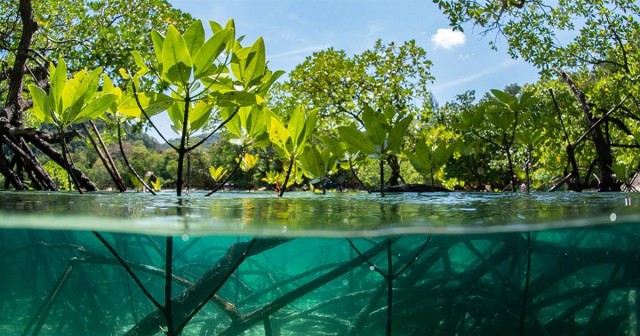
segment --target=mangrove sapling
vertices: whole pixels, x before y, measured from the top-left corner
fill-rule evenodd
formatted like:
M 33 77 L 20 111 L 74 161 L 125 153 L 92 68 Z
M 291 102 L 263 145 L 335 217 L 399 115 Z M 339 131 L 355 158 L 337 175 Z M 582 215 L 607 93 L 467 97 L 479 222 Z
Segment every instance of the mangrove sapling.
M 384 165 L 390 155 L 394 155 L 402 149 L 405 137 L 412 120 L 413 116 L 403 111 L 398 111 L 390 106 L 386 106 L 383 111 L 375 111 L 369 106 L 365 104 L 362 116 L 362 123 L 364 126 L 364 132 L 359 129 L 360 127 L 354 123 L 349 126 L 344 126 L 338 127 L 338 131 L 342 140 L 346 142 L 347 147 L 352 154 L 361 153 L 378 161 L 379 167 L 379 189 L 381 196 L 384 196 L 385 183 L 384 178 Z
M 156 59 L 149 67 L 138 53 L 133 53 L 136 63 L 140 69 L 135 75 L 127 77 L 132 79 L 133 96 L 127 106 L 138 108 L 137 116 L 143 116 L 158 131 L 151 121 L 151 115 L 145 111 L 148 106 L 157 105 L 157 101 L 166 103 L 157 112 L 167 111 L 174 129 L 181 137 L 178 145 L 171 144 L 160 134 L 165 141 L 178 155 L 178 163 L 176 181 L 176 192 L 179 197 L 184 186 L 184 166 L 187 155 L 233 119 L 241 108 L 265 104 L 263 97 L 282 72 L 273 73 L 266 68 L 264 41 L 260 38 L 250 47 L 244 48 L 236 38 L 234 22 L 230 19 L 225 28 L 214 22 L 209 22 L 214 35 L 206 41 L 202 22 L 196 20 L 183 34 L 170 24 L 164 36 L 155 31 L 151 33 Z M 157 80 L 169 87 L 171 97 L 157 92 L 137 92 L 139 79 L 148 73 L 153 73 Z M 209 120 L 219 115 L 223 121 L 194 146 L 189 143 L 189 138 L 197 132 L 204 130 Z M 223 110 L 232 111 L 223 117 Z
M 301 180 L 302 174 L 304 169 L 303 164 L 308 163 L 302 159 L 304 153 L 310 148 L 311 142 L 311 137 L 314 131 L 317 120 L 318 109 L 314 109 L 307 112 L 303 106 L 298 106 L 291 112 L 291 116 L 286 127 L 276 116 L 272 115 L 270 121 L 268 132 L 269 138 L 276 152 L 284 161 L 284 180 L 279 187 L 278 197 L 282 197 L 287 188 L 293 184 L 292 176 L 297 181 Z M 276 183 L 280 183 L 280 178 L 277 178 Z
M 57 67 L 51 62 L 49 67 L 50 81 L 50 88 L 48 93 L 34 83 L 28 86 L 33 102 L 32 113 L 37 120 L 55 125 L 61 140 L 63 166 L 71 177 L 77 190 L 82 193 L 81 186 L 74 172 L 76 170 L 70 156 L 64 134 L 65 130 L 72 125 L 79 124 L 103 115 L 107 109 L 117 98 L 113 93 L 98 92 L 99 80 L 102 69 L 98 68 L 90 71 L 82 70 L 75 73 L 71 78 L 67 79 L 67 68 L 64 60 L 59 58 Z
M 434 143 L 427 143 L 427 139 L 420 140 L 416 143 L 414 152 L 406 151 L 404 152 L 413 167 L 420 173 L 430 179 L 431 186 L 435 187 L 435 176 L 438 171 L 441 170 L 453 155 L 457 148 L 459 143 L 454 141 L 449 142 L 445 141 L 441 141 Z
M 209 169 L 210 175 L 214 180 L 217 184 L 215 188 L 211 191 L 204 196 L 209 196 L 216 192 L 221 188 L 225 186 L 232 177 L 236 174 L 239 169 L 246 173 L 252 169 L 256 165 L 258 161 L 258 155 L 252 155 L 247 153 L 245 149 L 242 149 L 238 158 L 236 158 L 236 164 L 230 174 L 227 174 L 227 171 L 222 166 L 215 168 L 212 165 Z M 226 176 L 226 178 L 222 179 Z
M 133 56 L 140 70 L 133 76 L 127 75 L 131 80 L 134 106 L 138 108 L 138 116 L 142 114 L 157 132 L 158 130 L 146 110 L 150 106 L 157 106 L 157 113 L 166 110 L 172 122 L 172 128 L 180 134 L 180 140 L 177 146 L 169 143 L 162 134 L 158 132 L 165 141 L 178 155 L 178 161 L 176 177 L 176 194 L 181 197 L 184 185 L 185 157 L 189 163 L 189 153 L 201 145 L 236 115 L 240 107 L 265 103 L 262 97 L 273 83 L 282 73 L 272 74 L 266 67 L 264 43 L 261 37 L 249 48 L 242 48 L 240 41 L 235 39 L 235 26 L 231 19 L 224 30 L 218 23 L 210 22 L 213 36 L 206 41 L 202 21 L 195 21 L 184 33 L 180 33 L 172 24 L 168 26 L 165 37 L 155 31 L 151 33 L 156 59 L 153 66 L 147 66 L 139 53 L 134 52 Z M 178 332 L 185 326 L 178 324 L 174 327 L 170 278 L 173 259 L 173 237 L 167 237 L 166 241 L 165 256 L 167 279 L 165 283 L 165 294 L 164 319 L 170 335 Z M 212 131 L 199 142 L 191 147 L 189 140 L 191 136 L 205 127 L 212 116 L 213 110 L 222 107 L 232 107 L 233 111 Z M 152 71 L 159 81 L 169 87 L 171 97 L 157 92 L 153 93 L 136 92 L 140 77 Z M 237 90 L 235 86 L 240 86 L 244 90 Z M 231 78 L 229 74 L 234 74 L 235 80 Z M 186 316 L 187 321 L 192 317 Z M 221 56 L 224 52 L 224 61 Z

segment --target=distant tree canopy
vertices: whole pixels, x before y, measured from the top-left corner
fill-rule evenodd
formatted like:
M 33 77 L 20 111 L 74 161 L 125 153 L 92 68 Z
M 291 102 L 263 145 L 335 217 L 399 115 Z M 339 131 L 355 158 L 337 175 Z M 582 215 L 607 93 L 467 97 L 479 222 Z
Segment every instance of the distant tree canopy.
M 120 68 L 134 68 L 134 63 L 130 53 L 133 49 L 148 54 L 153 53 L 153 45 L 147 32 L 152 29 L 164 30 L 169 23 L 182 29 L 186 28 L 193 20 L 191 15 L 174 8 L 166 0 L 101 1 L 79 0 L 40 0 L 31 2 L 34 19 L 38 29 L 30 44 L 30 62 L 36 63 L 29 65 L 30 70 L 60 56 L 67 61 L 69 69 L 76 70 L 101 66 L 106 71 L 111 73 Z M 23 31 L 20 16 L 21 0 L 7 0 L 0 9 L 0 58 L 5 62 L 10 63 L 14 60 Z
M 464 24 L 471 24 L 484 29 L 483 34 L 494 34 L 506 37 L 509 55 L 515 58 L 521 57 L 539 68 L 546 75 L 550 75 L 553 67 L 565 68 L 572 71 L 584 65 L 593 68 L 605 65 L 622 68 L 628 72 L 638 61 L 638 44 L 640 29 L 640 6 L 636 0 L 615 0 L 598 1 L 582 0 L 549 2 L 537 0 L 532 1 L 522 0 L 481 1 L 465 0 L 460 1 L 434 0 L 449 19 L 452 27 L 462 30 Z M 490 39 L 490 44 L 495 47 L 495 39 Z
M 233 19 L 224 26 L 209 22 L 210 33 L 205 34 L 206 26 L 162 1 L 89 1 L 79 0 L 45 1 L 11 0 L 0 9 L 0 96 L 5 104 L 0 111 L 0 171 L 6 185 L 18 189 L 55 189 L 64 182 L 65 170 L 86 190 L 95 190 L 92 180 L 99 176 L 100 186 L 108 185 L 94 154 L 83 152 L 78 144 L 71 146 L 71 153 L 61 153 L 56 147 L 91 129 L 99 142 L 101 132 L 107 142 L 102 151 L 116 151 L 114 126 L 93 123 L 98 117 L 131 130 L 131 121 L 147 120 L 140 113 L 145 109 L 152 114 L 166 112 L 181 138 L 166 145 L 173 153 L 132 137 L 120 145 L 114 157 L 124 161 L 129 154 L 130 166 L 147 174 L 151 172 L 168 184 L 218 189 L 228 183 L 256 188 L 263 180 L 282 193 L 288 186 L 309 184 L 361 186 L 381 189 L 399 183 L 425 183 L 453 188 L 492 190 L 515 190 L 521 187 L 553 191 L 566 184 L 572 191 L 593 188 L 604 191 L 620 190 L 640 167 L 637 152 L 640 147 L 640 54 L 638 50 L 640 6 L 634 1 L 561 1 L 551 5 L 541 1 L 464 1 L 435 0 L 457 30 L 469 23 L 496 37 L 488 42 L 497 49 L 499 39 L 506 38 L 508 54 L 537 66 L 542 77 L 535 83 L 518 83 L 482 94 L 467 92 L 438 107 L 428 88 L 433 79 L 428 53 L 413 41 L 399 43 L 378 41 L 369 49 L 353 56 L 332 48 L 314 53 L 290 73 L 286 81 L 272 85 L 283 72 L 269 70 L 262 37 L 249 46 L 236 35 Z M 202 146 L 200 134 L 217 133 L 215 143 Z M 109 113 L 103 116 L 98 112 L 108 104 Z M 60 87 L 66 83 L 73 83 L 64 94 Z M 67 156 L 77 161 L 77 168 L 67 160 Z

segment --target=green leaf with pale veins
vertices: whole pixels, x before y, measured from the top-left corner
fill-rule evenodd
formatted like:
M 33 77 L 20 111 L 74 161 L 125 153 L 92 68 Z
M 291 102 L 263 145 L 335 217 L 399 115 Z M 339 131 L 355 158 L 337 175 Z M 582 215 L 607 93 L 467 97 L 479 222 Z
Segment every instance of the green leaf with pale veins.
M 362 119 L 367 133 L 375 145 L 383 146 L 386 138 L 385 120 L 384 115 L 375 112 L 372 108 L 365 104 L 364 110 L 362 115 Z
M 361 152 L 366 155 L 375 154 L 375 148 L 373 143 L 369 137 L 365 133 L 361 132 L 354 127 L 350 126 L 342 126 L 338 128 L 338 132 L 340 136 L 347 144 L 349 146 Z
M 151 116 L 163 111 L 166 111 L 176 100 L 162 93 L 143 92 L 139 92 L 137 96 L 141 106 L 149 116 Z M 139 118 L 143 115 L 136 100 L 133 96 L 129 96 L 121 101 L 118 107 L 118 112 L 124 115 L 135 118 Z
M 194 57 L 199 51 L 203 45 L 205 38 L 205 34 L 201 20 L 196 20 L 189 27 L 182 35 L 184 39 L 188 49 L 190 57 Z
M 162 49 L 162 68 L 164 79 L 173 84 L 180 85 L 186 87 L 190 77 L 192 65 L 192 62 L 187 45 L 183 37 L 173 25 L 169 25 Z
M 414 118 L 410 115 L 397 122 L 394 126 L 389 133 L 389 136 L 387 146 L 387 151 L 394 151 L 399 150 L 402 146 L 409 127 L 413 119 Z
M 286 127 L 274 116 L 272 116 L 270 121 L 269 134 L 269 139 L 282 154 L 287 157 L 289 156 L 289 152 L 286 144 L 290 137 L 290 134 Z
M 154 48 L 154 52 L 158 63 L 161 64 L 163 59 L 163 46 L 165 38 L 163 35 L 158 32 L 154 30 L 150 32 L 151 38 Z
M 58 61 L 58 66 L 56 67 L 50 62 L 50 76 L 49 80 L 50 88 L 50 93 L 49 95 L 53 106 L 51 107 L 56 111 L 62 111 L 62 93 L 67 82 L 67 68 L 64 60 L 61 56 Z
M 51 110 L 48 101 L 47 93 L 41 88 L 33 84 L 29 84 L 28 88 L 32 98 L 33 106 L 30 110 L 33 114 L 36 119 L 42 122 L 52 122 L 51 115 L 50 116 Z
M 247 85 L 252 85 L 254 81 L 261 78 L 265 74 L 266 64 L 266 60 L 264 40 L 260 36 L 256 41 L 251 48 L 248 55 L 247 62 L 243 77 L 247 80 Z
M 73 123 L 80 123 L 92 119 L 96 118 L 105 113 L 109 107 L 117 98 L 117 96 L 113 94 L 104 94 L 88 103 L 70 122 Z
M 233 34 L 228 30 L 221 30 L 205 42 L 194 58 L 194 78 L 198 79 L 204 76 L 212 75 L 211 70 L 216 70 L 216 65 L 215 61 L 225 49 L 225 45 Z

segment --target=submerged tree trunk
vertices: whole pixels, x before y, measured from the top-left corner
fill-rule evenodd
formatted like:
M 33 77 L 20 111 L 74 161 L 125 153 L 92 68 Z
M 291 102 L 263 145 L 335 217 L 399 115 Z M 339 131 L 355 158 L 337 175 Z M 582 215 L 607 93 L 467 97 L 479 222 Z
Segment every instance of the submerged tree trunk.
M 223 283 L 229 273 L 233 272 L 235 267 L 242 258 L 256 255 L 273 248 L 289 240 L 283 239 L 258 239 L 252 244 L 245 242 L 237 243 L 231 246 L 223 257 L 208 271 L 181 294 L 171 300 L 174 322 L 177 326 L 183 324 L 190 316 L 201 304 L 206 303 Z M 125 334 L 131 336 L 154 335 L 161 331 L 159 327 L 166 324 L 165 317 L 162 311 L 156 310 L 145 317 L 141 320 L 130 330 Z

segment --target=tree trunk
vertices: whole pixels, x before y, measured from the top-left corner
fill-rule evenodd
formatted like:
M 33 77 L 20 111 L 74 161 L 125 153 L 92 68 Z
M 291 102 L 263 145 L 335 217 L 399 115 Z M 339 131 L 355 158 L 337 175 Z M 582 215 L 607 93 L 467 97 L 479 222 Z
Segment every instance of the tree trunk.
M 596 151 L 598 166 L 601 176 L 598 186 L 598 191 L 616 191 L 616 184 L 613 175 L 612 165 L 613 161 L 610 144 L 606 140 L 601 129 L 600 125 L 598 125 L 592 129 L 591 135 Z M 561 69 L 555 67 L 555 71 L 559 73 L 561 77 L 571 89 L 583 112 L 584 116 L 588 122 L 590 128 L 594 125 L 597 120 L 593 116 L 591 107 L 588 103 L 584 94 L 575 84 L 568 74 Z
M 43 139 L 36 133 L 24 128 L 23 119 L 24 112 L 30 107 L 31 103 L 23 98 L 24 78 L 27 68 L 32 38 L 39 27 L 34 18 L 31 0 L 20 0 L 18 9 L 22 23 L 21 28 L 21 35 L 18 47 L 15 53 L 14 61 L 7 77 L 8 85 L 6 104 L 4 108 L 0 110 L 0 153 L 0 172 L 8 183 L 18 190 L 23 190 L 27 188 L 23 175 L 18 170 L 24 169 L 31 180 L 31 186 L 38 189 L 55 190 L 57 186 L 32 151 L 29 144 L 33 144 L 62 167 L 66 167 L 63 156 L 53 149 L 47 141 Z M 97 190 L 92 182 L 77 169 L 71 169 L 71 173 L 79 180 L 82 187 L 90 191 Z M 9 159 L 4 149 L 8 149 L 13 154 L 13 158 Z M 15 167 L 8 163 L 15 162 Z
M 66 168 L 67 166 L 65 158 L 58 152 L 48 143 L 36 135 L 29 135 L 24 137 L 28 142 L 34 145 L 41 151 L 55 162 L 61 167 Z M 98 189 L 88 177 L 81 171 L 75 167 L 70 167 L 69 174 L 73 174 L 79 183 L 80 187 L 88 191 L 97 191 Z
M 391 169 L 391 175 L 387 182 L 388 187 L 389 186 L 394 186 L 399 185 L 401 180 L 404 184 L 405 183 L 400 173 L 400 167 L 397 156 L 393 154 L 392 154 L 387 157 L 387 162 L 389 165 Z
M 91 120 L 90 123 L 92 129 L 96 135 L 97 142 L 93 137 L 85 124 L 82 125 L 91 143 L 102 162 L 105 168 L 112 179 L 112 180 L 120 192 L 126 192 L 126 187 L 118 170 L 99 132 L 94 123 Z M 98 141 L 100 145 L 98 148 Z

